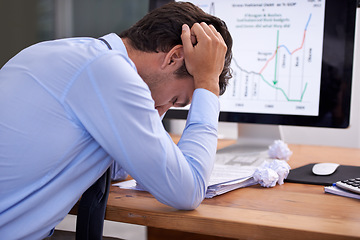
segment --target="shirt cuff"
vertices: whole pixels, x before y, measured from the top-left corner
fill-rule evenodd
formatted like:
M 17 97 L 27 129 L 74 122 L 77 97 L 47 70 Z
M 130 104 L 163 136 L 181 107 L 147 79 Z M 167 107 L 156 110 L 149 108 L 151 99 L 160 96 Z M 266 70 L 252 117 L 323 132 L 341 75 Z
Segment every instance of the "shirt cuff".
M 192 100 L 187 119 L 187 124 L 195 123 L 199 123 L 208 124 L 213 126 L 217 128 L 218 124 L 218 119 L 220 110 L 220 106 L 219 99 L 215 94 L 205 89 L 199 88 L 195 89 Z

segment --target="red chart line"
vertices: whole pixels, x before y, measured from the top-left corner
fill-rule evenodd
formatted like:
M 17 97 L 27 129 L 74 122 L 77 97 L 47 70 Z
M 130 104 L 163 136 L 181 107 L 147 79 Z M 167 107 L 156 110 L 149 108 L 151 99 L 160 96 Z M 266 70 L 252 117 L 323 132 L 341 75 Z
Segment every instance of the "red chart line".
M 283 46 L 278 46 L 274 53 L 266 62 L 260 71 L 259 74 L 263 74 L 262 73 L 265 69 L 271 60 L 273 60 L 277 53 L 279 48 Z M 291 55 L 300 50 L 303 48 L 306 36 L 306 30 L 304 30 L 303 38 L 302 41 L 301 46 L 291 52 L 290 55 Z

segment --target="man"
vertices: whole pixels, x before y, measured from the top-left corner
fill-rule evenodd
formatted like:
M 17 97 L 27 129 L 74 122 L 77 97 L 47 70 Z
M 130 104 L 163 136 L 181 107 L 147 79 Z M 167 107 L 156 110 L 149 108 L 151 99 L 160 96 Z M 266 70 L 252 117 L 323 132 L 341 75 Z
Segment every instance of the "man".
M 84 38 L 65 39 L 39 43 L 24 50 L 9 61 L 0 71 L 0 236 L 4 239 L 40 239 L 49 235 L 51 231 L 66 215 L 80 197 L 109 167 L 113 162 L 122 168 L 161 202 L 179 209 L 195 209 L 204 198 L 216 151 L 217 137 L 217 121 L 219 110 L 218 95 L 224 91 L 229 74 L 229 66 L 231 58 L 231 38 L 224 23 L 220 20 L 203 12 L 198 8 L 188 3 L 172 3 L 152 12 L 119 37 L 115 34 L 106 35 L 102 39 Z M 177 147 L 163 128 L 160 117 L 172 106 L 184 106 L 192 102 L 185 130 Z

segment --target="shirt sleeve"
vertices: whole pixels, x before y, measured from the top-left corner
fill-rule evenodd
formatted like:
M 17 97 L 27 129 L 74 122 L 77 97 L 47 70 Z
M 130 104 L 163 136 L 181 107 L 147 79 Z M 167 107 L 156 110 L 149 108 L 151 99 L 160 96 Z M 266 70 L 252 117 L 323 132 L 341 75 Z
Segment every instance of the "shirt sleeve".
M 162 123 L 151 96 L 149 89 L 126 58 L 114 51 L 91 62 L 76 78 L 69 87 L 65 101 L 68 109 L 75 115 L 77 124 L 90 134 L 101 147 L 129 174 L 161 202 L 179 209 L 195 209 L 205 197 L 208 182 L 213 166 L 216 151 L 217 139 L 217 123 L 219 111 L 219 100 L 214 94 L 204 89 L 195 90 L 186 126 L 178 145 L 174 143 L 163 127 Z

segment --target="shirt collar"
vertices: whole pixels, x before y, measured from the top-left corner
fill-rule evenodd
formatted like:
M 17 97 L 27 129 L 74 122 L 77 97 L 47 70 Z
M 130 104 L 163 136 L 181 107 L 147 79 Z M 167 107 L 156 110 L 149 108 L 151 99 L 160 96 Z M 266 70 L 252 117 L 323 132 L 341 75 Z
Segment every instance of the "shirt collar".
M 128 55 L 126 48 L 122 40 L 118 35 L 114 33 L 110 33 L 102 37 L 101 38 L 105 39 L 110 45 L 113 51 L 114 50 L 119 51 L 122 55 L 126 57 L 127 60 L 136 71 L 137 71 L 135 64 L 133 62 Z
M 124 54 L 128 57 L 127 51 L 125 46 L 122 40 L 118 35 L 114 33 L 110 33 L 102 37 L 101 38 L 105 39 L 110 45 L 112 49 L 112 50 L 116 50 L 119 51 Z

